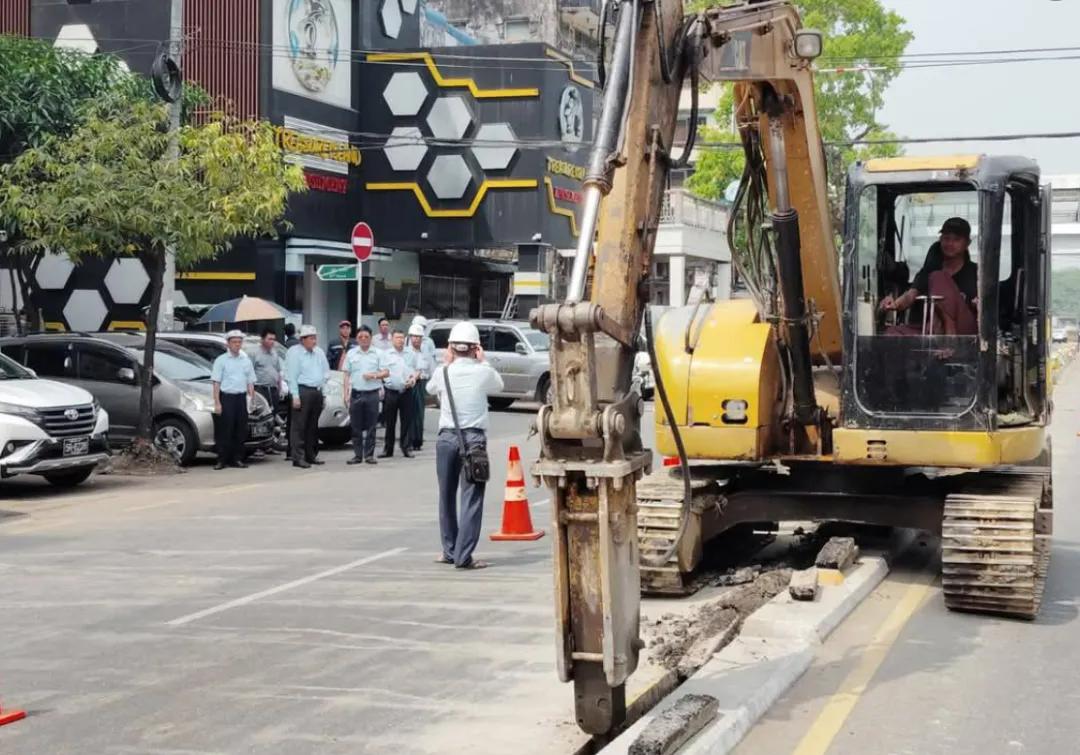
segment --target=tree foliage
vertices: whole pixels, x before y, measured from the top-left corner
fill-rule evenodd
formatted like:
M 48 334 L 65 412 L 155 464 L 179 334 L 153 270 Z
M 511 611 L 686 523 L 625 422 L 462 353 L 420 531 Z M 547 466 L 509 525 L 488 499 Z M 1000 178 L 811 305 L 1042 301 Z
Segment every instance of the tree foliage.
M 151 429 L 150 376 L 167 249 L 174 252 L 178 270 L 189 268 L 220 253 L 237 237 L 275 235 L 290 192 L 304 190 L 302 170 L 285 162 L 268 123 L 218 121 L 180 128 L 178 159 L 165 159 L 170 140 L 166 108 L 121 96 L 106 99 L 92 107 L 68 137 L 50 136 L 0 169 L 0 216 L 12 217 L 22 230 L 18 252 L 35 253 L 51 250 L 63 252 L 75 262 L 87 257 L 135 256 L 142 260 L 151 278 L 151 303 L 147 321 L 147 351 L 142 378 L 139 437 L 149 441 Z
M 886 9 L 880 0 L 796 0 L 805 27 L 824 32 L 824 50 L 819 62 L 820 66 L 853 68 L 863 65 L 874 66 L 873 71 L 815 76 L 815 90 L 819 127 L 826 143 L 888 138 L 892 135 L 878 117 L 887 87 L 900 71 L 899 57 L 914 36 L 904 28 L 904 19 L 897 13 Z M 743 163 L 741 151 L 737 149 L 702 150 L 689 185 L 693 192 L 714 200 L 722 196 L 727 185 L 741 175 Z M 828 147 L 826 151 L 829 167 L 830 197 L 836 210 L 842 202 L 846 167 L 856 160 L 898 154 L 896 145 L 867 145 L 858 147 Z M 728 86 L 715 113 L 715 124 L 704 133 L 704 141 L 738 143 L 738 138 L 730 129 L 733 105 L 731 91 Z
M 1051 285 L 1051 294 L 1052 298 L 1051 313 L 1056 316 L 1065 316 L 1080 317 L 1080 269 L 1069 269 L 1053 271 Z

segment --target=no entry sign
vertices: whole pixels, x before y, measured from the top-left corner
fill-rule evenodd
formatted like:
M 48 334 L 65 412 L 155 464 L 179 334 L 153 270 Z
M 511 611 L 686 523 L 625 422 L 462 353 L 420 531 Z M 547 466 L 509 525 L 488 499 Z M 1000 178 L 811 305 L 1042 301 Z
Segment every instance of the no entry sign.
M 368 224 L 364 222 L 359 222 L 354 226 L 351 236 L 351 244 L 354 254 L 359 262 L 363 262 L 368 260 L 372 253 L 374 245 L 374 238 L 372 230 Z

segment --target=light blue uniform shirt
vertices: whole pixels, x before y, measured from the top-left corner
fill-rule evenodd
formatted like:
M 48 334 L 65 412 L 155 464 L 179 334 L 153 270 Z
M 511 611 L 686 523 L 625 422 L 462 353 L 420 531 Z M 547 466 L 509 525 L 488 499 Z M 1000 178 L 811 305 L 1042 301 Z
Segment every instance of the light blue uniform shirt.
M 455 425 L 449 401 L 445 397 L 445 382 L 448 370 L 460 427 L 486 430 L 488 426 L 488 397 L 504 391 L 504 384 L 500 375 L 488 363 L 481 363 L 472 358 L 457 357 L 449 367 L 439 366 L 425 386 L 428 393 L 439 397 L 440 405 L 439 429 L 453 429 Z
M 427 336 L 423 336 L 421 344 L 421 350 L 430 358 L 432 367 L 434 366 L 436 359 L 436 347 L 433 340 Z M 430 369 L 429 371 L 429 377 L 430 375 Z
M 410 345 L 405 348 L 407 363 L 412 371 L 419 372 L 420 374 L 419 378 L 425 380 L 430 378 L 434 365 L 434 357 L 429 355 L 425 352 L 422 344 L 420 350 L 416 350 Z
M 383 358 L 383 369 L 387 369 L 391 372 L 384 382 L 386 388 L 399 391 L 405 390 L 405 381 L 412 374 L 413 370 L 408 364 L 407 350 L 397 351 L 394 347 L 382 352 Z
M 382 386 L 382 381 L 377 379 L 373 380 L 363 378 L 364 373 L 377 373 L 384 369 L 385 353 L 372 346 L 365 352 L 359 347 L 354 348 L 347 353 L 343 366 L 343 371 L 349 375 L 351 390 L 362 391 L 379 390 Z
M 300 386 L 321 389 L 329 376 L 329 369 L 327 359 L 323 350 L 316 346 L 310 352 L 300 344 L 289 348 L 286 360 L 286 378 L 292 397 L 298 397 Z
M 254 385 L 256 380 L 253 364 L 247 354 L 242 351 L 234 357 L 230 351 L 220 355 L 213 362 L 211 377 L 212 381 L 220 384 L 220 392 L 227 394 L 243 394 L 247 392 L 249 385 Z

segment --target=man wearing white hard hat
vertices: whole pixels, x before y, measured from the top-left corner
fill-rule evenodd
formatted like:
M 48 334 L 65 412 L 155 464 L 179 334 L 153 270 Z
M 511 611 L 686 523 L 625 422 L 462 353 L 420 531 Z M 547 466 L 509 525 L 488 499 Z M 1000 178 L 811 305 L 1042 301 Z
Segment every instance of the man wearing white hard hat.
M 435 369 L 427 385 L 427 392 L 440 398 L 439 432 L 436 444 L 436 462 L 439 490 L 439 508 L 442 552 L 437 561 L 465 569 L 483 568 L 488 565 L 472 557 L 480 535 L 486 480 L 476 480 L 465 465 L 469 459 L 486 454 L 486 432 L 488 425 L 488 397 L 503 390 L 503 380 L 485 360 L 477 327 L 466 321 L 454 326 L 449 335 L 445 364 Z M 458 487 L 461 494 L 460 518 L 458 510 Z
M 408 331 L 409 342 L 405 349 L 407 362 L 413 370 L 415 383 L 411 395 L 413 401 L 412 424 L 410 436 L 413 451 L 422 450 L 424 428 L 426 393 L 426 384 L 430 378 L 435 365 L 433 345 L 430 357 L 424 348 L 424 327 L 414 320 Z
M 323 407 L 323 387 L 329 375 L 329 366 L 324 351 L 317 346 L 317 329 L 310 325 L 302 325 L 299 332 L 300 345 L 289 349 L 286 360 L 286 377 L 292 398 L 291 429 L 291 453 L 293 465 L 300 468 L 308 468 L 313 464 L 321 465 L 325 463 L 317 458 L 318 434 L 318 420 Z
M 211 375 L 215 413 L 215 441 L 217 456 L 216 471 L 229 466 L 242 468 L 246 466 L 243 459 L 248 420 L 248 405 L 254 398 L 256 377 L 253 364 L 248 356 L 242 349 L 244 333 L 238 330 L 230 330 L 227 335 L 228 350 L 217 357 L 213 363 Z

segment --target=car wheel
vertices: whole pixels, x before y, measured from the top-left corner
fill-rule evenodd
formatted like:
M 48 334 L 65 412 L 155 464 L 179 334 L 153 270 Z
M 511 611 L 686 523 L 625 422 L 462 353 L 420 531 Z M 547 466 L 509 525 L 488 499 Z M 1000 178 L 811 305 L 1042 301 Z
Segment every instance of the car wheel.
M 88 479 L 94 470 L 93 466 L 86 467 L 60 472 L 56 472 L 45 474 L 44 477 L 51 485 L 61 488 L 69 488 L 74 487 L 82 483 Z
M 544 375 L 540 380 L 537 387 L 536 396 L 536 401 L 546 405 L 553 405 L 554 401 L 554 392 L 549 375 Z
M 156 422 L 154 430 L 154 444 L 160 450 L 170 453 L 181 466 L 187 466 L 193 461 L 198 450 L 198 446 L 194 431 L 185 421 L 175 418 L 167 418 Z
M 323 444 L 328 447 L 339 447 L 343 446 L 351 440 L 351 428 L 334 428 L 320 431 L 320 439 Z
M 497 410 L 504 410 L 510 407 L 514 403 L 516 399 L 503 397 L 489 397 L 488 400 L 489 408 Z

